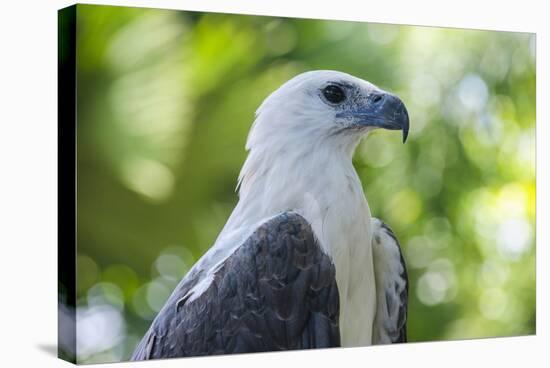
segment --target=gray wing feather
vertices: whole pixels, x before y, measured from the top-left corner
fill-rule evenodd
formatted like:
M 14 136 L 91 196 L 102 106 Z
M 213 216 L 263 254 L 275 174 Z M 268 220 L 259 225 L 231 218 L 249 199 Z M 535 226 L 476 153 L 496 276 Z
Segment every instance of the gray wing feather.
M 284 350 L 331 347 L 340 346 L 339 320 L 339 299 L 334 266 L 328 256 L 322 252 L 309 225 L 304 218 L 294 212 L 286 212 L 264 223 L 226 260 L 216 272 L 210 285 L 201 295 L 190 301 L 183 298 L 196 283 L 201 271 L 186 276 L 156 318 L 135 351 L 132 360 Z
M 406 266 L 399 242 L 390 227 L 378 219 L 373 219 L 373 248 L 377 293 L 377 308 L 373 341 L 376 344 L 407 342 L 407 328 L 408 290 L 409 285 Z

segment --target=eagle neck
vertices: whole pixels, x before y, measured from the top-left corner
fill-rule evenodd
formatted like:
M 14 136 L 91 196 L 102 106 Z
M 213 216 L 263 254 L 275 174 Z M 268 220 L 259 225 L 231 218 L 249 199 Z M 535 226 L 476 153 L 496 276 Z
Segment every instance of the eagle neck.
M 285 211 L 295 211 L 302 215 L 312 226 L 325 252 L 330 256 L 336 251 L 334 247 L 340 244 L 330 239 L 340 227 L 346 228 L 354 224 L 368 222 L 370 214 L 360 181 L 352 163 L 352 154 L 357 142 L 336 144 L 327 137 L 326 139 L 316 138 L 316 144 L 308 146 L 287 142 L 281 145 L 271 144 L 278 149 L 265 150 L 260 147 L 252 148 L 241 172 L 239 190 L 239 201 L 224 230 L 253 226 L 260 222 Z M 327 220 L 336 214 L 340 218 L 327 226 Z

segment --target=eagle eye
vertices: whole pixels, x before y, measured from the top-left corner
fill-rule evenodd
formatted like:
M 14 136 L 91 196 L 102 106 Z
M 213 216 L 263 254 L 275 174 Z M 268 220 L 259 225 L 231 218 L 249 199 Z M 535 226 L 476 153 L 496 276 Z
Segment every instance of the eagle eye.
M 331 85 L 326 86 L 322 91 L 324 98 L 331 103 L 335 104 L 339 104 L 345 100 L 346 96 L 342 88 L 336 85 L 331 84 Z

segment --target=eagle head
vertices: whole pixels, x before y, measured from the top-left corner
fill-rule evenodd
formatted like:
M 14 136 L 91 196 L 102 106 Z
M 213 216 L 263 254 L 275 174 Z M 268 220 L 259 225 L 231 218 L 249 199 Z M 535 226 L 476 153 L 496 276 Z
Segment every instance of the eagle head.
M 336 71 L 321 70 L 303 73 L 289 80 L 265 99 L 257 111 L 257 117 L 248 139 L 247 149 L 254 147 L 258 142 L 285 145 L 296 143 L 302 145 L 334 144 L 340 147 L 350 147 L 352 152 L 361 138 L 373 129 L 380 128 L 402 131 L 403 143 L 407 139 L 409 128 L 409 119 L 407 110 L 403 102 L 396 96 L 381 89 L 369 82 L 345 73 Z

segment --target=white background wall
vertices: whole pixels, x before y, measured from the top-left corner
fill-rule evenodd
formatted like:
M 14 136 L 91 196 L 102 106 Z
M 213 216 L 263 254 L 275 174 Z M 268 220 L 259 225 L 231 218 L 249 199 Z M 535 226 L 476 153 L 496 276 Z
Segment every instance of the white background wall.
M 55 357 L 57 325 L 57 174 L 56 170 L 57 150 L 57 9 L 73 3 L 59 0 L 3 1 L 0 13 L 0 313 L 0 349 L 2 366 L 68 366 Z M 537 336 L 436 343 L 421 343 L 393 346 L 284 353 L 274 353 L 135 363 L 134 367 L 216 367 L 222 364 L 227 367 L 274 367 L 302 365 L 328 366 L 353 365 L 365 367 L 380 366 L 461 367 L 465 365 L 490 367 L 547 366 L 550 330 L 549 283 L 550 252 L 545 245 L 549 243 L 549 142 L 549 102 L 550 35 L 545 1 L 522 0 L 513 2 L 469 0 L 448 2 L 434 0 L 320 1 L 274 0 L 192 0 L 137 0 L 133 1 L 100 1 L 105 4 L 302 17 L 383 22 L 420 25 L 537 32 L 537 188 Z

